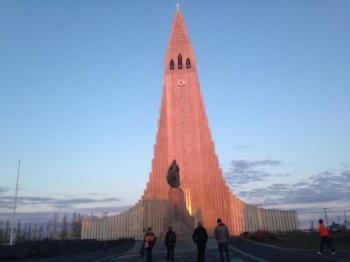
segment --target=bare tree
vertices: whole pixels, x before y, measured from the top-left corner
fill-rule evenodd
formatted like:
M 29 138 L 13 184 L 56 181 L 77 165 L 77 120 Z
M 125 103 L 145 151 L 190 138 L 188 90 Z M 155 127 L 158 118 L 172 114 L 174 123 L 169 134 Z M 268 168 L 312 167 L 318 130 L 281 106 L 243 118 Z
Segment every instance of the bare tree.
M 52 225 L 52 221 L 50 221 L 47 223 L 46 230 L 46 234 L 47 238 L 51 239 L 53 238 Z
M 26 241 L 27 239 L 27 234 L 28 224 L 26 223 L 27 224 L 23 224 L 22 231 L 22 236 L 21 237 L 22 241 Z
M 15 239 L 17 243 L 18 242 L 22 241 L 23 236 L 22 233 L 22 227 L 20 222 L 18 219 L 16 231 L 16 235 Z
M 74 212 L 72 218 L 71 226 L 72 230 L 72 238 L 75 239 L 80 239 L 81 237 L 81 233 L 82 219 L 81 215 Z
M 38 230 L 38 226 L 36 223 L 33 229 L 33 235 L 32 240 L 37 241 L 38 239 L 37 240 Z
M 10 227 L 10 223 L 7 219 L 5 223 L 4 234 L 4 242 L 9 242 L 10 238 L 10 231 L 11 231 Z
M 28 223 L 27 234 L 27 240 L 32 240 L 32 226 L 31 222 Z
M 3 243 L 4 241 L 4 223 L 1 219 L 0 224 L 0 243 Z
M 43 227 L 42 223 L 39 227 L 38 232 L 38 239 L 39 241 L 42 240 L 43 236 Z
M 58 216 L 56 212 L 54 215 L 54 217 L 52 225 L 52 239 L 57 239 L 58 235 Z
M 69 224 L 68 222 L 68 218 L 66 214 L 63 217 L 61 228 L 60 237 L 61 240 L 65 240 L 68 239 L 69 234 L 68 229 Z

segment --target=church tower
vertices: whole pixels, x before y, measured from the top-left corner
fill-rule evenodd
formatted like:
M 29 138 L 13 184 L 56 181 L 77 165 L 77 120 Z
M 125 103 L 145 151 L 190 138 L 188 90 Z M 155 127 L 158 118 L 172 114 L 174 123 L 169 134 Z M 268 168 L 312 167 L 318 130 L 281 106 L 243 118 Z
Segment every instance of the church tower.
M 297 229 L 297 219 L 295 211 L 275 210 L 268 210 L 246 204 L 236 197 L 229 189 L 223 176 L 215 150 L 201 93 L 195 56 L 182 13 L 177 9 L 173 22 L 172 29 L 164 63 L 164 83 L 156 141 L 152 163 L 152 168 L 144 194 L 136 205 L 124 213 L 106 218 L 88 218 L 84 220 L 82 238 L 114 239 L 122 237 L 133 237 L 141 239 L 143 229 L 151 226 L 157 235 L 164 232 L 168 226 L 167 211 L 169 204 L 168 194 L 170 189 L 166 179 L 167 171 L 174 158 L 180 167 L 180 179 L 185 201 L 186 209 L 195 221 L 201 221 L 211 234 L 216 224 L 216 220 L 220 217 L 230 230 L 231 234 L 237 235 L 245 231 L 254 231 L 262 229 L 273 231 L 288 231 Z
M 228 225 L 234 216 L 243 215 L 243 206 L 239 200 L 233 197 L 222 175 L 208 123 L 208 119 L 206 115 L 201 93 L 195 56 L 182 13 L 177 9 L 175 16 L 166 55 L 164 66 L 164 84 L 159 123 L 151 174 L 144 196 L 146 200 L 157 199 L 167 199 L 168 186 L 165 179 L 167 170 L 173 159 L 178 162 L 180 169 L 181 188 L 184 190 L 187 210 L 196 220 L 202 221 L 207 228 L 212 229 L 216 224 L 216 219 L 220 216 Z M 233 213 L 231 204 L 235 205 Z M 236 203 L 231 203 L 234 198 Z

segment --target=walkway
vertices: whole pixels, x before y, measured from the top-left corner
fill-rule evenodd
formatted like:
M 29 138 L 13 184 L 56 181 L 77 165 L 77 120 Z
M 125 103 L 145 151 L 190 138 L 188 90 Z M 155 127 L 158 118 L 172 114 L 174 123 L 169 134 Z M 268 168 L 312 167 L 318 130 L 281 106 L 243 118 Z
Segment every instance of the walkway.
M 196 246 L 192 241 L 189 240 L 185 241 L 180 241 L 176 244 L 175 253 L 175 262 L 190 261 L 196 261 L 197 257 L 197 250 Z M 145 258 L 140 257 L 139 253 L 141 246 L 141 242 L 137 242 L 131 250 L 127 252 L 122 255 L 114 257 L 109 260 L 102 260 L 98 262 L 107 261 L 120 261 L 118 262 L 127 261 L 144 262 Z M 219 261 L 219 255 L 216 241 L 211 238 L 208 242 L 206 252 L 206 261 L 209 262 Z M 166 261 L 166 249 L 163 242 L 157 242 L 157 244 L 153 251 L 153 260 L 156 262 L 161 262 Z M 231 258 L 230 262 L 248 262 L 255 261 L 231 249 L 230 252 Z

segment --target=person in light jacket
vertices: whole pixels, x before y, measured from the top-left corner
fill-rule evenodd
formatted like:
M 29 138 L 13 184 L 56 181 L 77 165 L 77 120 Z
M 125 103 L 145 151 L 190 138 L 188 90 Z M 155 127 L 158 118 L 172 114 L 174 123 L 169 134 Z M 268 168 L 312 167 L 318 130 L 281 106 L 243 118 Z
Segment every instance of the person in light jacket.
M 216 226 L 214 231 L 216 240 L 217 240 L 218 244 L 218 248 L 221 262 L 224 262 L 224 251 L 225 253 L 227 262 L 230 261 L 228 246 L 229 236 L 229 231 L 227 227 L 222 221 L 219 217 L 217 220 L 217 226 Z

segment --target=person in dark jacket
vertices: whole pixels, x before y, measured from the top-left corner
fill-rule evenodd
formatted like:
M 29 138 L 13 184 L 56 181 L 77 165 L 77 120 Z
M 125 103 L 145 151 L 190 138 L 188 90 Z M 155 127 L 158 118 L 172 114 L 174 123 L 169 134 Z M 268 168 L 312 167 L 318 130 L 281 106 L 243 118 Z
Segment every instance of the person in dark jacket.
M 208 235 L 206 229 L 203 227 L 201 222 L 198 222 L 198 226 L 197 227 L 194 231 L 192 236 L 193 240 L 197 245 L 198 252 L 197 259 L 198 262 L 204 262 L 205 256 L 205 252 L 206 244 L 208 239 Z
M 226 255 L 226 261 L 228 262 L 230 261 L 229 254 L 228 246 L 229 236 L 229 231 L 227 227 L 222 221 L 219 217 L 217 220 L 217 226 L 216 226 L 214 231 L 215 237 L 218 243 L 218 246 L 220 257 L 221 262 L 224 262 L 224 253 L 223 255 L 224 251 Z
M 168 232 L 166 233 L 165 240 L 165 245 L 167 248 L 167 261 L 172 260 L 170 261 L 174 261 L 174 250 L 176 242 L 176 235 L 175 233 L 169 225 Z
M 155 234 L 152 231 L 150 227 L 147 230 L 146 235 L 145 233 L 144 243 L 146 251 L 146 261 L 152 261 L 152 255 L 153 247 L 155 246 L 156 238 Z

